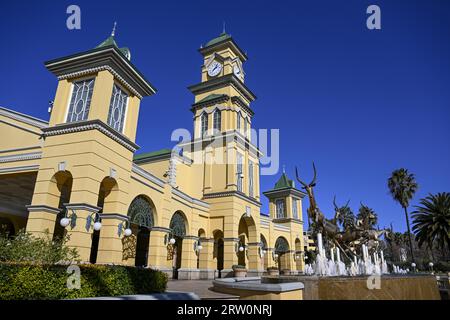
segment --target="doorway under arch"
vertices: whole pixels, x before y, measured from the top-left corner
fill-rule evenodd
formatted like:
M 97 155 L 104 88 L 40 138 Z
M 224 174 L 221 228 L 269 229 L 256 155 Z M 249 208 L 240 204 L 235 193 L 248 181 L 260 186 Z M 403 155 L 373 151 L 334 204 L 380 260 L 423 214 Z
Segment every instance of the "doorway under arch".
M 261 238 L 260 242 L 261 244 L 260 248 L 262 257 L 262 264 L 263 270 L 267 270 L 269 263 L 268 247 L 266 239 L 261 233 Z
M 221 278 L 221 273 L 223 269 L 224 263 L 224 235 L 222 231 L 220 230 L 215 230 L 213 233 L 214 241 L 214 245 L 213 258 L 216 259 L 217 264 L 218 278 Z
M 277 261 L 280 272 L 283 270 L 290 270 L 290 266 L 289 251 L 289 244 L 287 240 L 283 237 L 281 237 L 281 236 L 277 238 L 274 249 L 274 253 L 278 255 Z
M 178 271 L 181 267 L 182 259 L 183 239 L 186 234 L 186 229 L 187 221 L 184 215 L 181 211 L 176 211 L 173 215 L 171 219 L 169 227 L 171 230 L 172 237 L 175 239 L 175 243 L 172 246 L 172 261 L 173 275 L 173 279 L 178 279 Z
M 57 216 L 53 232 L 53 241 L 55 241 L 63 239 L 66 233 L 66 229 L 60 225 L 60 220 L 66 216 L 66 210 L 64 204 L 70 203 L 70 199 L 73 181 L 72 174 L 68 171 L 59 171 L 54 175 L 52 179 L 56 183 L 57 191 L 59 191 L 59 198 L 58 207 L 60 211 Z
M 146 196 L 140 195 L 135 198 L 130 205 L 127 215 L 128 215 L 131 229 L 136 240 L 135 249 L 135 266 L 139 266 L 142 267 L 148 264 L 149 247 L 150 237 L 150 231 L 154 224 L 154 212 L 153 207 L 150 201 Z

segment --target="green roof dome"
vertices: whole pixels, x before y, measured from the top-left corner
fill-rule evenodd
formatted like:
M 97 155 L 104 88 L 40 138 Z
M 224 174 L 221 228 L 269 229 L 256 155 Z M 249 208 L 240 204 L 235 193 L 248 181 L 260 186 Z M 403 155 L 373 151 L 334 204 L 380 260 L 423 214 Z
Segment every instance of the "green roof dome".
M 131 53 L 129 49 L 130 48 L 125 47 L 119 48 L 119 47 L 115 40 L 115 24 L 112 32 L 110 36 L 96 47 L 97 48 L 99 48 L 109 46 L 113 46 L 119 49 L 122 54 L 129 60 L 131 60 Z
M 282 175 L 275 185 L 274 189 L 292 188 L 296 188 L 295 187 L 294 181 L 289 179 L 284 171 Z
M 220 42 L 224 41 L 228 39 L 231 39 L 231 35 L 227 34 L 226 32 L 222 32 L 219 36 L 209 41 L 205 46 L 206 47 L 208 47 L 216 44 Z

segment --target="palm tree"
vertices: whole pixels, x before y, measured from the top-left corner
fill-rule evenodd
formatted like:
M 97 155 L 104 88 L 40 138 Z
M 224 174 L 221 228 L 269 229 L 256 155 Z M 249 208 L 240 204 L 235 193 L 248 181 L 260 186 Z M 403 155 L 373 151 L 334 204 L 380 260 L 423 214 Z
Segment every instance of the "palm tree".
M 407 208 L 408 208 L 410 202 L 418 188 L 418 185 L 415 180 L 414 174 L 408 172 L 408 170 L 403 168 L 393 171 L 390 178 L 388 180 L 388 187 L 391 194 L 394 200 L 400 204 L 404 210 L 407 227 L 409 237 L 409 244 L 411 256 L 413 262 L 415 261 L 413 251 L 410 227 Z
M 415 206 L 416 210 L 412 213 L 413 221 L 413 227 L 419 247 L 426 243 L 429 248 L 432 248 L 434 241 L 443 252 L 446 245 L 449 253 L 450 251 L 450 193 L 445 192 L 436 194 L 437 195 L 430 194 L 425 198 L 420 200 L 420 206 Z
M 340 214 L 338 218 L 338 222 L 340 223 L 344 230 L 350 229 L 350 230 L 354 229 L 355 223 L 355 218 L 354 214 L 351 209 L 351 208 L 346 205 L 340 208 L 339 209 Z
M 377 213 L 372 209 L 362 203 L 361 202 L 361 206 L 357 215 L 357 219 L 362 221 L 363 225 L 363 228 L 367 230 L 372 229 L 377 224 L 378 220 Z

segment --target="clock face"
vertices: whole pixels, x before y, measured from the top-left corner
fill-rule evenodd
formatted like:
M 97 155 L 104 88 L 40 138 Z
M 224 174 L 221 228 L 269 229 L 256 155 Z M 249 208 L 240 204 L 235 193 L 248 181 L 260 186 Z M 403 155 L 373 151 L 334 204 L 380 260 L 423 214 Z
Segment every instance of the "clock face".
M 239 77 L 241 76 L 241 71 L 238 65 L 234 65 L 233 67 L 233 71 L 236 76 Z
M 218 75 L 221 71 L 222 70 L 222 66 L 219 62 L 215 61 L 213 61 L 208 68 L 208 75 L 210 76 L 214 76 Z

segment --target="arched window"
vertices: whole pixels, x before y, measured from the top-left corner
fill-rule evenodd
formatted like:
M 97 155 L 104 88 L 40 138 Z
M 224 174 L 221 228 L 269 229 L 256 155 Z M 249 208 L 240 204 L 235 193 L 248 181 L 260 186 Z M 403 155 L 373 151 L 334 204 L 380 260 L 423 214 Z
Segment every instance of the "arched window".
M 151 206 L 148 200 L 143 196 L 138 196 L 131 203 L 127 214 L 129 218 L 131 223 L 148 228 L 153 227 L 154 223 L 153 215 L 153 211 Z
M 217 133 L 217 131 L 221 132 L 221 111 L 217 109 L 216 109 L 214 113 L 213 122 L 213 127 L 215 131 L 214 133 Z
M 282 237 L 280 237 L 276 240 L 275 247 L 275 253 L 280 254 L 287 253 L 285 252 L 289 251 L 289 245 L 286 239 Z
M 170 226 L 169 226 L 172 231 L 173 236 L 184 237 L 186 234 L 186 224 L 184 216 L 179 212 L 176 212 L 172 217 L 172 218 L 170 222 Z
M 247 137 L 248 137 L 248 130 L 249 124 L 248 119 L 246 116 L 244 119 L 244 136 Z
M 207 113 L 203 113 L 201 116 L 201 137 L 203 137 L 206 133 L 208 129 L 208 115 Z
M 253 179 L 254 177 L 253 162 L 249 161 L 248 175 L 249 179 L 249 195 L 250 197 L 254 197 L 254 184 Z
M 237 129 L 240 133 L 241 127 L 241 117 L 242 117 L 240 112 L 238 112 L 237 115 Z

